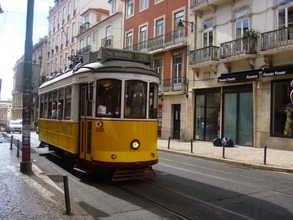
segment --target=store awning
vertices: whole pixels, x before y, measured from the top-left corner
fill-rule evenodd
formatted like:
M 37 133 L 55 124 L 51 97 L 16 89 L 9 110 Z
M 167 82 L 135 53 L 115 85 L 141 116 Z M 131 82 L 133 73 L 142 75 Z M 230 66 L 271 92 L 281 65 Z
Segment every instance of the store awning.
M 245 81 L 254 80 L 259 78 L 259 73 L 261 70 L 259 69 L 257 70 L 248 71 L 242 72 L 238 72 L 227 74 L 221 74 L 220 78 L 219 76 L 218 79 L 218 83 L 228 82 L 232 82 Z
M 286 66 L 281 66 L 268 68 L 264 68 L 264 70 L 262 72 L 262 76 L 265 77 L 280 76 L 280 75 L 293 74 L 293 65 L 290 65 Z

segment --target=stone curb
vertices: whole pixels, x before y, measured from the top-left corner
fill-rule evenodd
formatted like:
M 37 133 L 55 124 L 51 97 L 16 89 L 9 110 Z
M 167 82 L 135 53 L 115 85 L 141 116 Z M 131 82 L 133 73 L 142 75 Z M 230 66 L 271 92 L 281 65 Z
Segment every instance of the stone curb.
M 167 152 L 175 154 L 179 154 L 179 155 L 192 157 L 209 160 L 214 161 L 221 162 L 234 165 L 245 167 L 262 170 L 279 172 L 292 173 L 293 175 L 293 169 L 285 168 L 278 167 L 274 166 L 258 164 L 251 164 L 243 162 L 237 161 L 232 160 L 223 158 L 218 158 L 201 155 L 194 154 L 190 153 L 175 151 L 176 150 L 164 149 L 159 148 L 156 150 L 160 151 Z

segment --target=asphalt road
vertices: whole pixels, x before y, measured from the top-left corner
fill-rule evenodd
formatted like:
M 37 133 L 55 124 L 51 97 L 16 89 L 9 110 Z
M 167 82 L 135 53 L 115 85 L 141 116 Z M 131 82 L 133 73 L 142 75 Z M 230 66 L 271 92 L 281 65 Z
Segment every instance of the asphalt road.
M 97 219 L 267 219 L 293 219 L 293 198 L 292 175 L 288 174 L 257 170 L 216 162 L 159 152 L 159 163 L 153 167 L 158 177 L 151 179 L 122 182 L 113 184 L 98 176 L 87 177 L 72 171 L 70 167 L 66 166 L 57 160 L 51 160 L 42 155 L 47 149 L 37 149 L 38 143 L 37 133 L 31 133 L 31 160 L 62 189 L 63 187 L 62 177 L 67 174 L 69 181 L 70 198 L 75 200 L 91 215 Z M 21 139 L 21 135 L 13 134 L 15 139 Z

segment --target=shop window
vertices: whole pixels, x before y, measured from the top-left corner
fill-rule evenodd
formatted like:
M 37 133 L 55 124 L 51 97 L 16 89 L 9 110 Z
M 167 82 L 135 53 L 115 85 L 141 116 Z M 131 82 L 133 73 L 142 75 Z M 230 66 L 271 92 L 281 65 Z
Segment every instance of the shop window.
M 282 81 L 272 82 L 272 95 L 271 110 L 272 108 L 271 115 L 272 113 L 271 120 L 272 118 L 271 125 L 271 134 L 274 136 L 286 136 L 293 137 L 293 125 L 292 121 L 293 119 L 293 105 L 290 99 L 290 95 L 292 88 L 290 84 L 292 80 L 286 80 Z

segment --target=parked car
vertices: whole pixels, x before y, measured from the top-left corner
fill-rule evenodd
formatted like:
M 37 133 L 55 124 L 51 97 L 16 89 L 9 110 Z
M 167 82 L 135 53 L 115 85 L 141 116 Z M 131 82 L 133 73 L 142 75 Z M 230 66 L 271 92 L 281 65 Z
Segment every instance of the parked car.
M 22 131 L 22 121 L 20 120 L 10 120 L 8 124 L 7 125 L 6 132 L 9 133 L 13 132 L 17 132 L 21 133 Z

